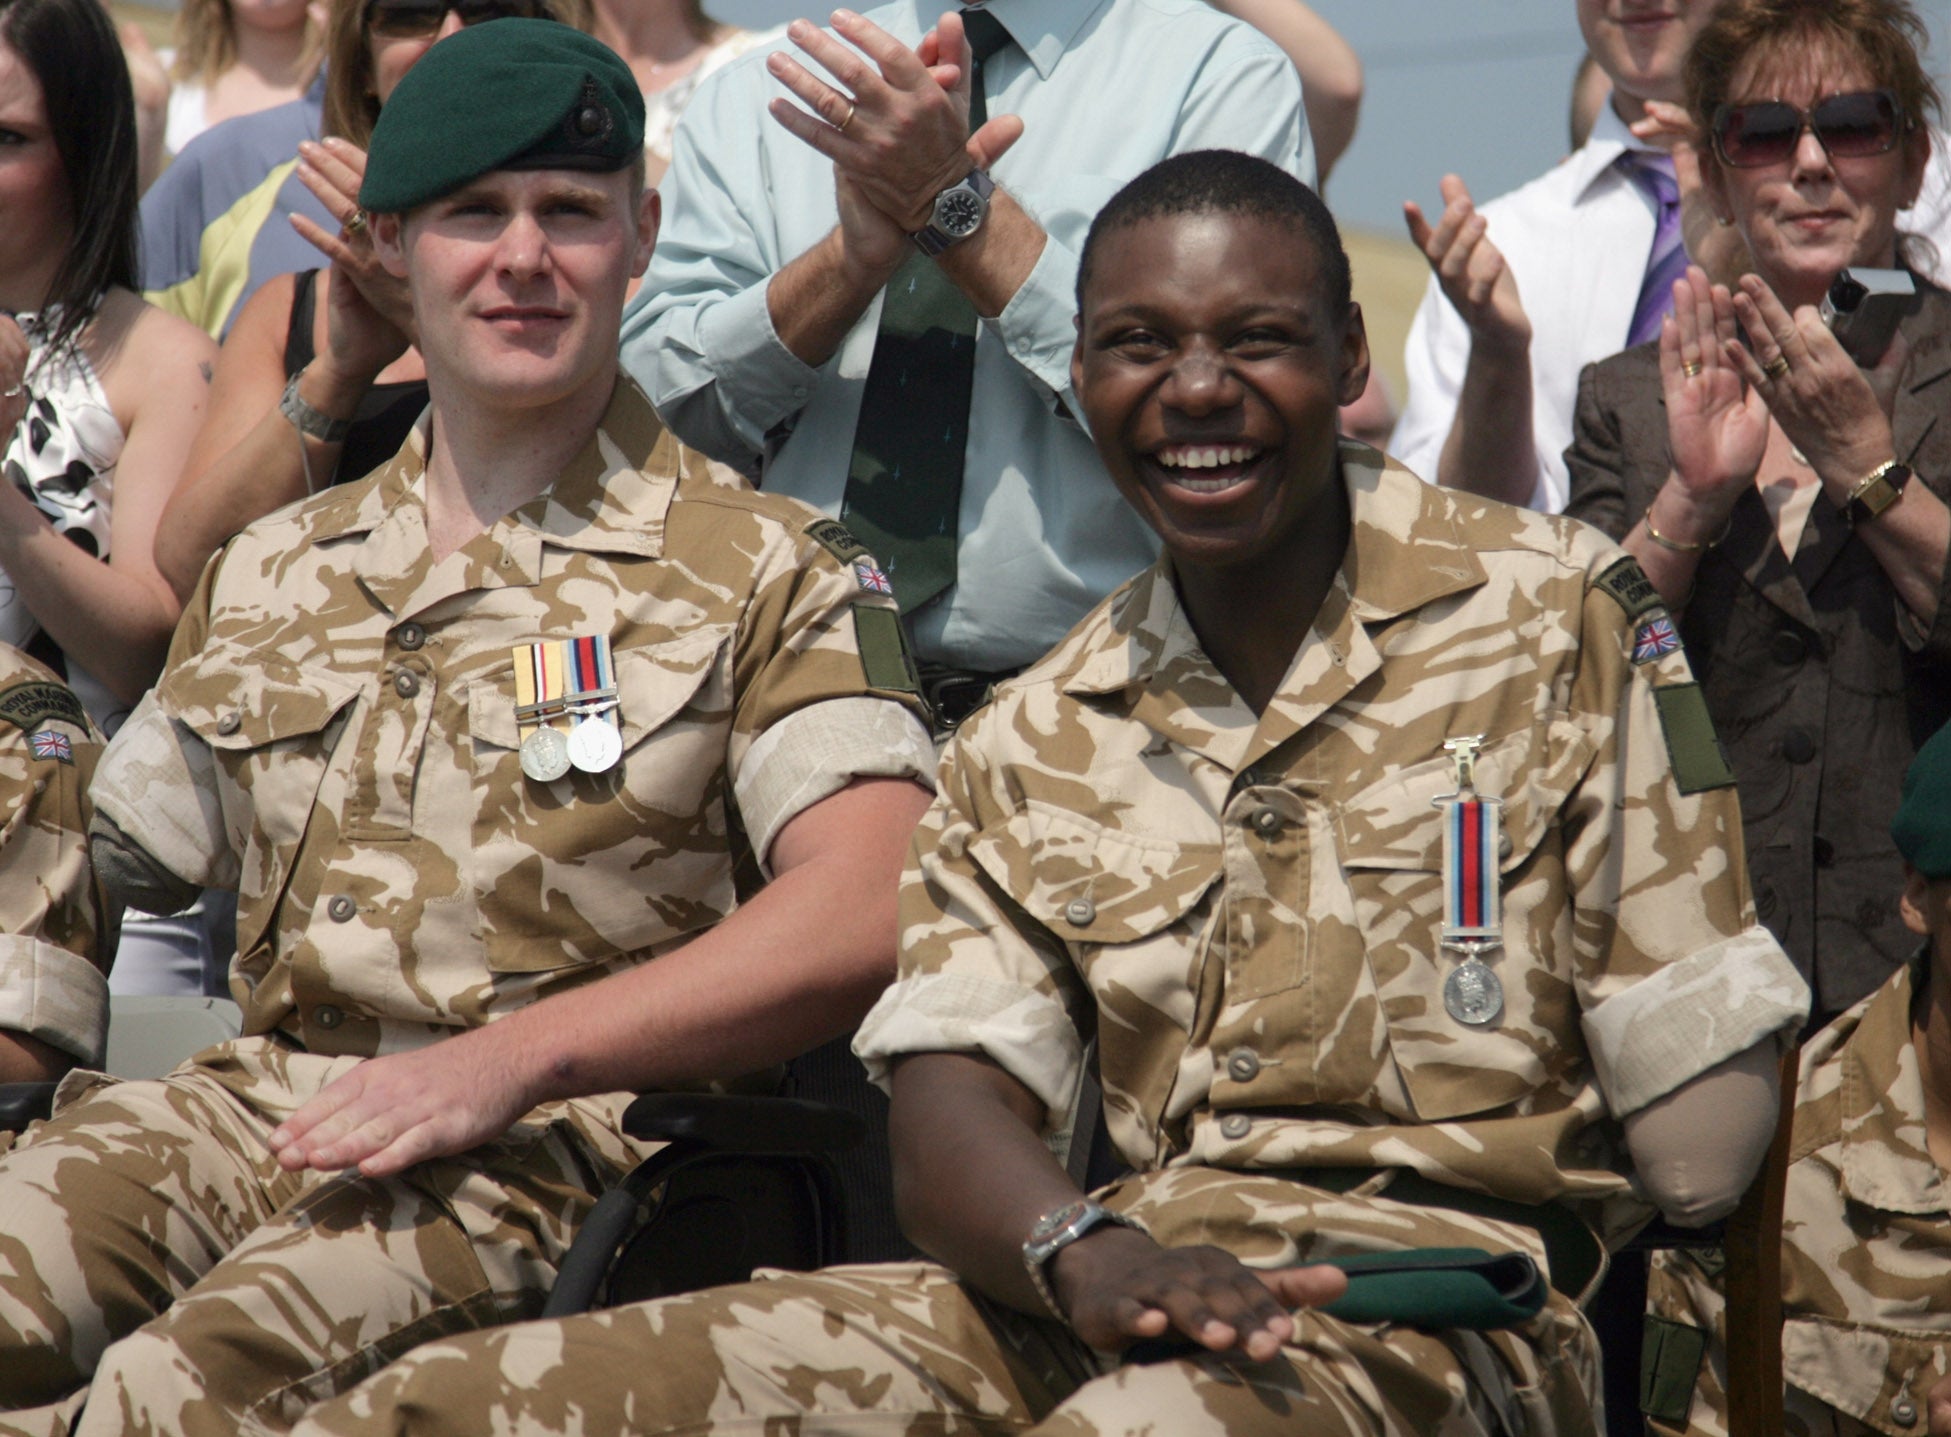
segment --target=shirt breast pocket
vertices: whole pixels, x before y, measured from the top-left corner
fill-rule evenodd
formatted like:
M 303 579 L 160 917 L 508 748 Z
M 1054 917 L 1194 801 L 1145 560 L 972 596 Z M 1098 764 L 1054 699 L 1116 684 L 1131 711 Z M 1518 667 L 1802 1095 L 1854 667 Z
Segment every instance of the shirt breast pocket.
M 224 775 L 219 794 L 228 842 L 239 858 L 240 923 L 252 911 L 267 916 L 271 905 L 257 906 L 290 870 L 311 821 L 320 788 L 343 730 L 346 711 L 358 696 L 357 684 L 338 672 L 300 666 L 274 655 L 217 643 L 169 671 L 158 686 L 157 701 L 162 711 L 194 733 L 211 751 Z M 258 936 L 239 931 L 240 952 Z
M 1390 1049 L 1419 1119 L 1439 1120 L 1492 1110 L 1522 1101 L 1580 1062 L 1578 1011 L 1571 975 L 1572 917 L 1567 895 L 1561 812 L 1597 749 L 1589 734 L 1569 720 L 1555 720 L 1489 743 L 1475 762 L 1479 795 L 1500 800 L 1499 885 L 1502 943 L 1483 955 L 1502 990 L 1502 1013 L 1486 1025 L 1467 1024 L 1449 1012 L 1443 988 L 1465 955 L 1443 946 L 1445 809 L 1435 801 L 1456 792 L 1454 763 L 1447 754 L 1401 770 L 1359 792 L 1343 806 L 1338 820 L 1344 875 L 1386 1026 Z
M 668 643 L 617 649 L 613 655 L 622 755 L 602 773 L 571 769 L 558 779 L 540 783 L 522 773 L 512 660 L 469 681 L 468 720 L 473 746 L 472 862 L 487 966 L 498 972 L 541 972 L 608 960 L 707 928 L 729 914 L 736 902 L 727 828 L 726 749 L 732 714 L 728 626 L 706 626 Z
M 1222 868 L 1220 846 L 1128 832 L 1040 800 L 1030 800 L 1004 823 L 986 828 L 970 841 L 969 854 L 997 886 L 1068 947 L 1107 1021 L 1099 1021 L 1100 1060 L 1106 1071 L 1137 1072 L 1155 1050 L 1160 1016 L 1183 1032 L 1190 1029 L 1198 990 L 1199 938 L 1209 917 L 1208 895 L 1218 881 Z

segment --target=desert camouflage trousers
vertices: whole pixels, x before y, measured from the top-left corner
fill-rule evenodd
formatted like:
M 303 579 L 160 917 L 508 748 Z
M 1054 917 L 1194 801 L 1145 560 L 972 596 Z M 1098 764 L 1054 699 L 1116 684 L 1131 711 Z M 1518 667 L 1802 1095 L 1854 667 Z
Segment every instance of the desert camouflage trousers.
M 282 1118 L 357 1060 L 322 1058 L 250 1038 L 209 1050 L 161 1081 L 119 1083 L 93 1075 L 70 1081 L 55 1119 L 30 1130 L 0 1161 L 0 1435 L 15 1437 L 285 1432 L 314 1403 L 350 1387 L 421 1341 L 538 1314 L 561 1255 L 593 1200 L 637 1156 L 635 1146 L 601 1132 L 601 1101 L 547 1122 L 534 1115 L 495 1144 L 387 1180 L 282 1171 L 264 1141 Z
M 380 1434 L 592 1437 L 596 1434 L 851 1434 L 855 1437 L 950 1437 L 954 1434 L 1169 1434 L 1173 1437 L 1356 1437 L 1580 1437 L 1597 1432 L 1598 1357 L 1591 1330 L 1571 1300 L 1559 1295 L 1524 1329 L 1486 1334 L 1350 1324 L 1307 1311 L 1281 1359 L 1237 1368 L 1205 1355 L 1118 1366 L 1083 1347 L 1064 1327 L 991 1304 L 934 1263 L 833 1268 L 814 1275 L 767 1273 L 746 1284 L 561 1320 L 526 1323 L 425 1345 L 349 1394 L 318 1407 L 296 1430 L 297 1437 L 376 1437 Z M 1311 1216 L 1333 1232 L 1331 1213 L 1344 1214 L 1360 1248 L 1390 1230 L 1394 1246 L 1470 1242 L 1510 1250 L 1514 1228 L 1469 1231 L 1396 1204 L 1336 1198 L 1311 1204 Z M 1204 1171 L 1168 1175 L 1144 1200 L 1122 1202 L 1170 1240 L 1172 1199 L 1158 1189 L 1178 1187 L 1181 1211 L 1278 1213 L 1239 1186 L 1292 1193 L 1293 1187 Z M 1314 1251 L 1341 1245 L 1303 1228 Z

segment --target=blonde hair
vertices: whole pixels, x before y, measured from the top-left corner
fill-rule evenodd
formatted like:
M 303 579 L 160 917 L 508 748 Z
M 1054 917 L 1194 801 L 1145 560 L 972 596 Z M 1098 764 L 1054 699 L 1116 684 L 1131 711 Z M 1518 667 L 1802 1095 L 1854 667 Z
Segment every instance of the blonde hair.
M 237 47 L 229 0 L 181 0 L 172 30 L 176 54 L 169 71 L 172 81 L 208 85 L 237 61 Z M 323 54 L 324 40 L 320 27 L 308 11 L 305 26 L 306 43 L 301 63 L 307 86 Z

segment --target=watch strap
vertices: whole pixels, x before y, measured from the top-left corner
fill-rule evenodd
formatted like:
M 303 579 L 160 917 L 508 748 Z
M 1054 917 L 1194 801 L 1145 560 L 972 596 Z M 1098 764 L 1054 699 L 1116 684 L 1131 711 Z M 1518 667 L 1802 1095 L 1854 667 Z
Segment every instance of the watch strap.
M 1090 1199 L 1080 1199 L 1057 1208 L 1038 1220 L 1022 1248 L 1025 1267 L 1031 1282 L 1048 1311 L 1060 1322 L 1068 1321 L 1047 1278 L 1047 1267 L 1063 1249 L 1107 1223 L 1143 1232 L 1143 1225 Z
M 1910 468 L 1895 460 L 1882 463 L 1852 489 L 1844 505 L 1845 512 L 1854 523 L 1877 517 L 1898 500 L 1912 476 Z
M 343 441 L 352 427 L 352 420 L 330 417 L 304 399 L 298 389 L 303 369 L 288 380 L 279 403 L 279 411 L 300 433 L 327 443 L 338 443 Z

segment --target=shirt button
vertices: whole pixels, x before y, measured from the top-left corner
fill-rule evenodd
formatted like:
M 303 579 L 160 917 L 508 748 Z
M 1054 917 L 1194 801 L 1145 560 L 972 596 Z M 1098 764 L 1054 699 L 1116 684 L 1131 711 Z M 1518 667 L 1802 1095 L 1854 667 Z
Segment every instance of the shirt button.
M 1251 819 L 1252 825 L 1258 833 L 1265 837 L 1271 837 L 1279 831 L 1283 822 L 1280 812 L 1271 807 L 1261 807 L 1254 812 Z
M 333 897 L 326 906 L 328 915 L 334 922 L 343 923 L 348 921 L 356 914 L 356 904 L 350 896 L 341 894 Z
M 1238 1048 L 1231 1053 L 1227 1060 L 1227 1069 L 1230 1076 L 1237 1082 L 1245 1083 L 1255 1078 L 1260 1070 L 1261 1064 L 1257 1054 L 1248 1048 Z
M 1804 729 L 1797 727 L 1785 734 L 1781 746 L 1782 757 L 1792 764 L 1799 765 L 1808 763 L 1816 756 L 1817 746 L 1812 736 Z
M 342 1010 L 332 1005 L 321 1005 L 314 1010 L 313 1021 L 320 1027 L 328 1030 L 335 1029 L 343 1022 L 345 1016 Z
M 1065 907 L 1064 916 L 1069 923 L 1078 927 L 1086 927 L 1095 920 L 1095 904 L 1089 899 L 1081 898 L 1072 901 Z
M 412 651 L 420 649 L 425 641 L 426 634 L 424 628 L 416 622 L 408 622 L 398 627 L 395 638 L 402 649 Z
M 1807 656 L 1809 650 L 1808 643 L 1801 634 L 1791 629 L 1780 629 L 1770 639 L 1770 653 L 1775 662 L 1784 666 L 1793 666 L 1801 663 Z
M 241 726 L 241 716 L 235 712 L 227 712 L 220 716 L 217 725 L 218 734 L 227 735 L 235 733 Z
M 1906 1397 L 1900 1397 L 1891 1404 L 1890 1412 L 1893 1419 L 1904 1426 L 1911 1426 L 1916 1420 L 1917 1410 L 1914 1404 Z
M 403 699 L 412 699 L 420 690 L 420 681 L 411 671 L 403 670 L 396 674 L 393 685 L 397 694 Z
M 1813 855 L 1815 864 L 1822 868 L 1830 868 L 1835 863 L 1835 851 L 1833 843 L 1825 837 L 1818 835 L 1813 842 Z
M 1252 1119 L 1243 1113 L 1232 1113 L 1225 1116 L 1220 1123 L 1220 1131 L 1225 1138 L 1237 1140 L 1246 1137 L 1252 1129 Z

